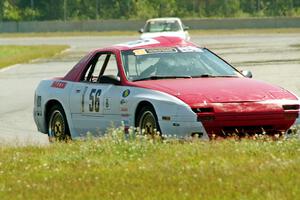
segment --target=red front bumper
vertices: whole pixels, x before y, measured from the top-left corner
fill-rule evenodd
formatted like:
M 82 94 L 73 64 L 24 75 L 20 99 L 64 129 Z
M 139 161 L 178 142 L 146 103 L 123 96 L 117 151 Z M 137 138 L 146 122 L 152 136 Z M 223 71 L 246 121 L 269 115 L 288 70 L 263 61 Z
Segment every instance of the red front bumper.
M 198 120 L 201 121 L 209 135 L 216 134 L 216 135 L 233 134 L 252 134 L 265 132 L 268 133 L 274 133 L 283 132 L 289 129 L 293 124 L 298 116 L 299 112 L 299 107 L 287 107 L 290 109 L 286 110 L 284 109 L 282 104 L 274 103 L 246 102 L 241 103 L 217 103 L 206 105 L 206 109 L 198 110 L 201 112 L 197 112 Z

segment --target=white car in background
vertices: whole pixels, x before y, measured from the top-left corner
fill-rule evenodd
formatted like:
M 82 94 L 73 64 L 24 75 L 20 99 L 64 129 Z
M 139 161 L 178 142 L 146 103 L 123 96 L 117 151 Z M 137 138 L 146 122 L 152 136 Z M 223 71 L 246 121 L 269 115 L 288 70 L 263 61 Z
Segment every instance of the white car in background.
M 189 27 L 184 25 L 183 24 L 179 18 L 156 18 L 147 20 L 145 25 L 143 29 L 142 27 L 139 31 L 141 34 L 140 39 L 145 39 L 152 38 L 160 36 L 165 36 L 178 37 L 184 40 L 188 41 L 190 40 L 190 36 L 188 32 Z

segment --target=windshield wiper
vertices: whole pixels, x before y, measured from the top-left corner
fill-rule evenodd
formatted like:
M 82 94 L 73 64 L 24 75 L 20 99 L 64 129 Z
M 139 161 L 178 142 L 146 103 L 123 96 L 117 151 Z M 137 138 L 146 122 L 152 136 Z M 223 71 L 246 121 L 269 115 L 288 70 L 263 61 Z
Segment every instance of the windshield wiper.
M 133 80 L 133 81 L 137 81 L 150 80 L 166 79 L 170 79 L 183 78 L 193 78 L 190 76 L 163 76 L 153 75 L 155 76 L 151 76 L 143 78 Z
M 208 77 L 209 78 L 224 77 L 239 77 L 235 75 L 217 75 L 205 74 L 201 74 L 203 75 L 192 76 L 192 78 L 203 78 L 204 76 L 204 78 Z
M 209 77 L 216 77 L 214 75 L 208 74 L 202 74 L 200 75 L 192 76 L 192 78 L 196 78 Z

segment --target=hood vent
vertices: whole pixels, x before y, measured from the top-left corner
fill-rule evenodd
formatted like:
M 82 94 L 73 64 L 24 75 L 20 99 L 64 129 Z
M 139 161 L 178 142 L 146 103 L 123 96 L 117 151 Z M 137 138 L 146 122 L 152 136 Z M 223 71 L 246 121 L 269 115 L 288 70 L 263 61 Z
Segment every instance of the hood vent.
M 300 105 L 294 104 L 296 105 L 284 105 L 282 106 L 284 110 L 298 110 L 300 107 Z
M 214 112 L 214 111 L 213 107 L 206 107 L 202 108 L 192 108 L 192 110 L 196 113 L 210 113 Z

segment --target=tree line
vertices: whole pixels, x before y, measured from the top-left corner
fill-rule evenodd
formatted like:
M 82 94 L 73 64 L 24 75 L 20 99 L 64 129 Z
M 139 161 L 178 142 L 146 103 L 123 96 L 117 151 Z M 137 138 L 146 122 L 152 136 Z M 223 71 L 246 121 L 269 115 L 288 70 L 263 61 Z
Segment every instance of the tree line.
M 145 19 L 154 17 L 175 16 L 184 18 L 229 17 L 253 17 L 276 16 L 300 16 L 300 0 L 0 0 L 0 21 L 16 21 L 47 20 L 80 20 L 115 19 Z

